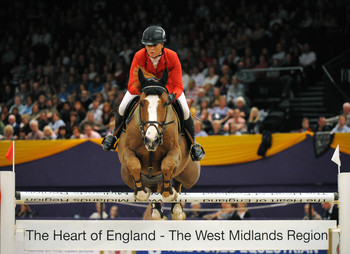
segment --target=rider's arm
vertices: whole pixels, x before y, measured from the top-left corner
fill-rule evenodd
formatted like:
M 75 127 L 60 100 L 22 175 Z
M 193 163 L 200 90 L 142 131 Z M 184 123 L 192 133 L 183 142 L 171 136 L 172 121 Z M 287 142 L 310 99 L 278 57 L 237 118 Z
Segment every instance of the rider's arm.
M 171 63 L 169 71 L 169 81 L 167 87 L 169 91 L 170 92 L 176 94 L 176 99 L 180 98 L 179 97 L 183 92 L 182 70 L 181 66 L 180 61 L 176 52 L 172 51 L 170 53 L 169 51 L 169 56 Z
M 129 80 L 128 86 L 128 90 L 132 95 L 136 95 L 140 94 L 140 82 L 139 82 L 137 73 L 140 66 L 140 51 L 138 51 L 135 55 L 132 62 L 130 69 Z

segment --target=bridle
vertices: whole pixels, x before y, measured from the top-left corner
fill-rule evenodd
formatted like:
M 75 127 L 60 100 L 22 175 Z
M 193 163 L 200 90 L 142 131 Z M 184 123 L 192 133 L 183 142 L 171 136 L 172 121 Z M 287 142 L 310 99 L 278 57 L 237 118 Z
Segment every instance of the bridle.
M 169 109 L 171 103 L 167 102 L 165 105 L 166 109 L 166 112 L 164 120 L 162 122 L 158 121 L 142 121 L 141 114 L 141 110 L 139 110 L 140 127 L 139 125 L 139 127 L 141 131 L 143 143 L 146 144 L 146 139 L 147 141 L 146 134 L 148 129 L 152 126 L 157 130 L 157 133 L 159 141 L 160 146 L 163 142 L 164 131 L 170 123 L 171 124 L 175 122 L 175 120 L 166 122 L 168 117 Z M 151 89 L 155 87 L 164 89 L 164 92 L 168 92 L 165 88 L 157 86 L 149 86 L 142 90 L 143 91 L 147 89 Z M 162 129 L 157 128 L 156 124 L 158 124 L 161 128 Z M 141 103 L 139 103 L 139 106 L 142 107 Z M 147 125 L 148 125 L 146 129 L 145 131 L 146 124 Z

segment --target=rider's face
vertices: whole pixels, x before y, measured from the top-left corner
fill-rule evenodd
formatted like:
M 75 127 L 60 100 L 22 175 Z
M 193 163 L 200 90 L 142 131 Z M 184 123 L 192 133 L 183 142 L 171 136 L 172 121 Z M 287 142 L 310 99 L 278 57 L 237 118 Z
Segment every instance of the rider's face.
M 159 43 L 155 45 L 147 45 L 145 46 L 146 50 L 150 57 L 154 58 L 160 55 L 161 55 L 162 51 L 163 45 L 162 43 Z

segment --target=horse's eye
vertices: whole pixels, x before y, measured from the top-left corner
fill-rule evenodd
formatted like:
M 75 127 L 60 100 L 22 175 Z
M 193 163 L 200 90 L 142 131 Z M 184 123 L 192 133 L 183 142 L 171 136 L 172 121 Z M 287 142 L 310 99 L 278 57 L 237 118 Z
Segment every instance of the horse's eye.
M 140 104 L 141 108 L 143 106 L 143 102 L 141 100 Z

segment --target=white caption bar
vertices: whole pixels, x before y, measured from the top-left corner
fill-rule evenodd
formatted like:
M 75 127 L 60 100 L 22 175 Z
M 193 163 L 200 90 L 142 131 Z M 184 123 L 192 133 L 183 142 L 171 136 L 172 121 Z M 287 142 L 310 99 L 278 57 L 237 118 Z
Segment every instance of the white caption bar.
M 292 249 L 301 250 L 328 250 L 329 228 L 336 228 L 336 221 L 254 221 L 231 221 L 227 220 L 217 221 L 96 221 L 51 221 L 17 220 L 17 230 L 24 231 L 24 249 L 29 250 L 188 250 L 288 250 Z

